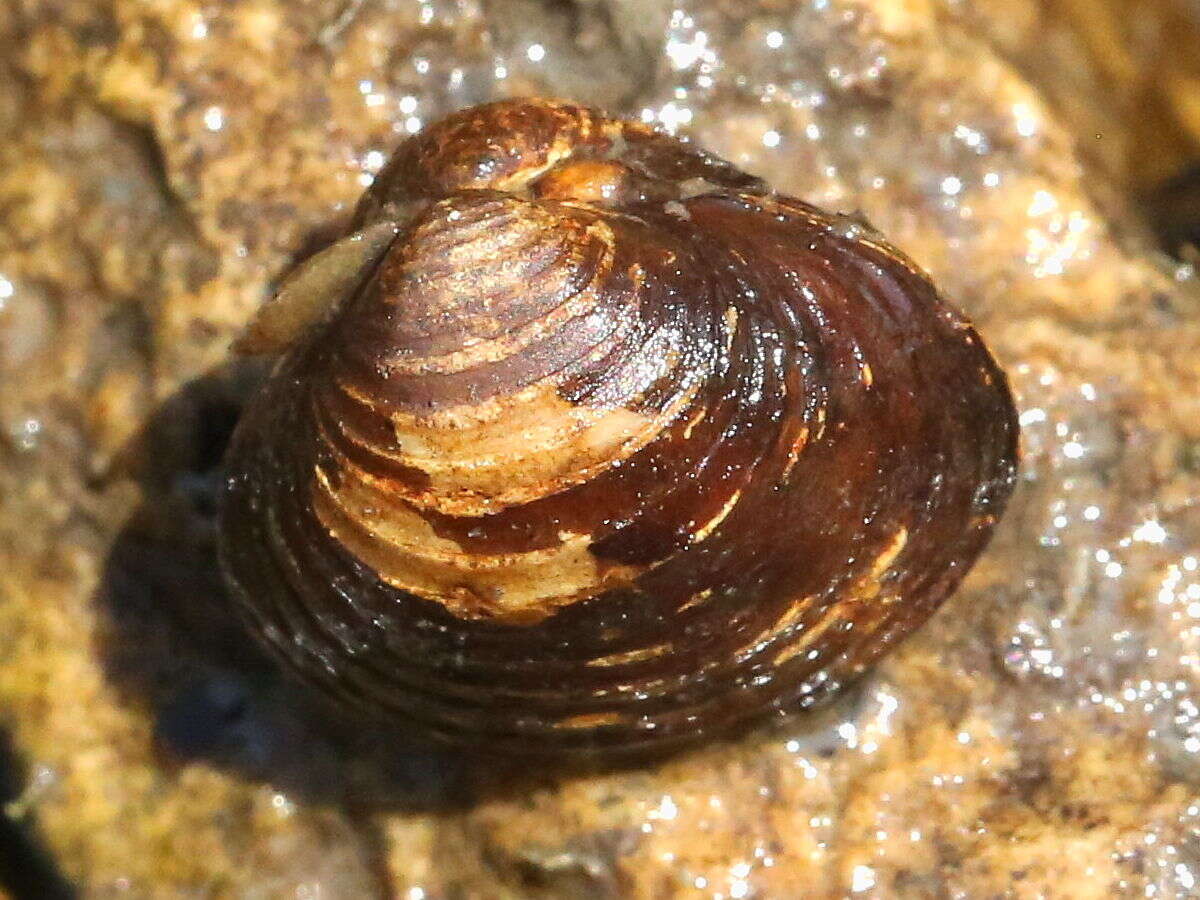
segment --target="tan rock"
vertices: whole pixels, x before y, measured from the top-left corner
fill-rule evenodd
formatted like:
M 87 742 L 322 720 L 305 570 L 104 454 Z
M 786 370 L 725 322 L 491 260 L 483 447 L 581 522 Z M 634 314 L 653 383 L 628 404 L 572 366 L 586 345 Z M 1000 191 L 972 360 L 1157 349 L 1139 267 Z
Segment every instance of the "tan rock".
M 502 897 L 1189 896 L 1200 876 L 1200 475 L 1200 294 L 1194 273 L 1157 255 L 1129 210 L 1128 191 L 1192 150 L 1191 63 L 1177 51 L 1197 22 L 1187 3 L 1105 4 L 1052 4 L 1053 28 L 1034 5 L 843 0 L 665 3 L 339 3 L 7 4 L 0 23 L 0 423 L 0 714 L 25 767 L 26 787 L 6 813 L 29 824 L 86 895 Z M 786 190 L 833 208 L 863 211 L 969 312 L 1008 369 L 1023 413 L 1024 479 L 996 542 L 956 597 L 914 638 L 830 708 L 647 768 L 589 775 L 467 773 L 468 798 L 453 762 L 395 750 L 396 736 L 329 723 L 269 671 L 223 616 L 213 574 L 204 487 L 245 379 L 237 371 L 176 391 L 226 361 L 228 344 L 289 264 L 333 230 L 401 135 L 462 104 L 529 92 L 572 95 L 678 128 Z M 1103 151 L 1088 150 L 1092 130 L 1104 131 Z

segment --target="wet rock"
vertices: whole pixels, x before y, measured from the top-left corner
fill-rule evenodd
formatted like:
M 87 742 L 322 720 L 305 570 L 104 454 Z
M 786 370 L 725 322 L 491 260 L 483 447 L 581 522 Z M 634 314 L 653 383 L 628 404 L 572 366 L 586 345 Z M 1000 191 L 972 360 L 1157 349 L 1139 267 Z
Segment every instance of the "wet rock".
M 1056 98 L 1093 96 L 1052 67 L 1015 66 L 992 48 L 1009 38 L 1035 48 L 1040 20 L 983 13 L 981 4 L 807 0 L 801 3 L 529 2 L 517 8 L 476 2 L 116 3 L 4 6 L 0 20 L 0 260 L 0 618 L 0 708 L 27 781 L 21 811 L 59 867 L 87 893 L 442 897 L 935 895 L 1188 896 L 1200 874 L 1200 519 L 1200 292 L 1192 268 L 1162 257 L 1125 198 L 1138 180 L 1086 150 L 1087 129 Z M 1025 454 L 1021 486 L 995 542 L 953 601 L 880 668 L 832 706 L 651 767 L 596 773 L 468 771 L 361 723 L 339 723 L 280 679 L 224 617 L 211 557 L 211 467 L 247 382 L 225 368 L 229 342 L 285 270 L 335 230 L 398 138 L 458 106 L 518 93 L 566 94 L 681 131 L 790 192 L 871 220 L 931 272 L 943 291 L 970 314 L 1009 372 L 1020 403 Z M 1195 28 L 1182 3 L 1140 6 L 1145 27 Z M 1108 109 L 1103 133 L 1126 148 L 1146 146 L 1146 131 Z

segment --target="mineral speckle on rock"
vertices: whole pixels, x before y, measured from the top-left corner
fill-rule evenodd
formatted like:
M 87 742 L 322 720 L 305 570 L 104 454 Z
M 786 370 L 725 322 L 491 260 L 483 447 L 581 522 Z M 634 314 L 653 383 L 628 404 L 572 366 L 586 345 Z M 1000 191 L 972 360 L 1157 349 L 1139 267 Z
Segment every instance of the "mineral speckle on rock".
M 1158 255 L 1124 198 L 1143 185 L 1135 155 L 1186 153 L 1186 66 L 1169 60 L 1160 86 L 1133 54 L 1148 105 L 1176 124 L 1154 131 L 1113 106 L 1095 112 L 1118 151 L 1089 152 L 1096 128 L 1062 99 L 1096 97 L 1106 71 L 1104 41 L 1071 43 L 1081 67 L 1037 65 L 1038 39 L 1082 4 L 1056 2 L 1053 23 L 1006 3 L 1007 17 L 977 3 L 826 0 L 796 2 L 290 2 L 140 4 L 116 0 L 91 4 L 11 3 L 0 8 L 0 439 L 0 711 L 23 781 L 4 809 L 88 895 L 499 897 L 1191 896 L 1200 877 L 1200 293 L 1193 267 Z M 462 105 L 521 94 L 564 95 L 677 130 L 799 197 L 866 217 L 930 271 L 943 292 L 969 313 L 1009 374 L 1019 401 L 1025 454 L 1020 485 L 996 540 L 959 592 L 920 633 L 833 706 L 649 768 L 530 778 L 481 773 L 330 718 L 284 681 L 228 626 L 212 566 L 211 500 L 216 461 L 253 371 L 229 362 L 228 345 L 286 270 L 337 231 L 399 137 Z M 1193 7 L 1165 0 L 1138 6 L 1145 33 L 1197 34 Z

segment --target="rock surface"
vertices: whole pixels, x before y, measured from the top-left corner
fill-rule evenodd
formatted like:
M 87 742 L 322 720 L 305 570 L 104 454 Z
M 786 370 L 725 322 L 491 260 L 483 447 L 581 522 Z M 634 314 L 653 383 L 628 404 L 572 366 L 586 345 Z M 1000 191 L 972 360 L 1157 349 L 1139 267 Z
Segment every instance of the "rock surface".
M 927 0 L 460 2 L 44 2 L 0 8 L 0 255 L 0 713 L 23 779 L 4 809 L 88 895 L 500 897 L 1192 896 L 1200 871 L 1200 291 L 1193 271 L 1156 255 L 1128 209 L 1128 157 L 1146 133 L 1109 109 L 1103 139 L 1121 143 L 1111 156 L 1080 150 L 1087 119 L 1054 111 L 1072 93 L 1062 69 L 1034 66 L 1037 32 L 1012 4 L 1006 17 L 970 3 Z M 831 707 L 653 767 L 591 774 L 480 771 L 359 723 L 336 722 L 275 675 L 228 621 L 212 565 L 210 492 L 221 447 L 254 371 L 229 360 L 228 344 L 287 267 L 333 233 L 399 137 L 456 107 L 521 93 L 569 96 L 678 129 L 785 190 L 832 209 L 859 210 L 930 271 L 946 295 L 967 310 L 1010 375 L 1023 415 L 1024 477 L 997 539 L 960 591 L 928 626 Z M 1146 21 L 1194 28 L 1198 13 L 1182 0 L 1145 5 Z

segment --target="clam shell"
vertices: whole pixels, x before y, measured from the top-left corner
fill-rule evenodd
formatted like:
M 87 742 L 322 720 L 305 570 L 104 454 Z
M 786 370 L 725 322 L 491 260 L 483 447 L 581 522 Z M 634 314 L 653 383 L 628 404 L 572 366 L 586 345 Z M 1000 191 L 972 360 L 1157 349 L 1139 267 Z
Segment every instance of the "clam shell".
M 241 421 L 228 454 L 220 517 L 220 557 L 239 607 L 256 633 L 298 674 L 344 704 L 410 723 L 417 733 L 486 751 L 623 754 L 676 747 L 778 710 L 806 707 L 835 691 L 924 621 L 951 592 L 984 547 L 1014 483 L 1017 427 L 1005 378 L 974 331 L 913 263 L 860 220 L 827 214 L 664 134 L 571 104 L 525 99 L 465 110 L 402 145 L 358 209 L 355 230 L 394 225 L 395 237 L 352 278 L 328 279 L 347 295 L 328 298 L 328 316 L 310 315 Z

